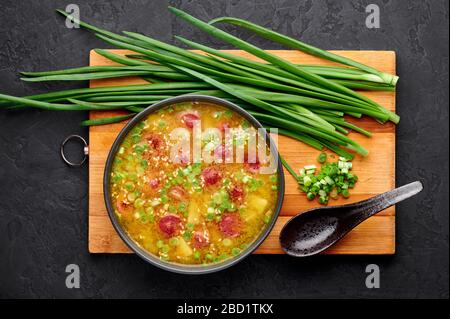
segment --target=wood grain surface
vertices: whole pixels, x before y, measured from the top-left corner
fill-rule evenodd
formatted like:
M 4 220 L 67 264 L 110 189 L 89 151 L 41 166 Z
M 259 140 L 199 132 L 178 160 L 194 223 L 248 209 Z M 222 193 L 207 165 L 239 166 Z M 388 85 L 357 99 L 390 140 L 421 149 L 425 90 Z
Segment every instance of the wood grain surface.
M 395 187 L 395 126 L 391 123 L 382 125 L 368 118 L 356 119 L 348 119 L 359 126 L 371 131 L 374 135 L 370 138 L 351 132 L 349 136 L 363 145 L 370 152 L 367 157 L 356 156 L 353 162 L 354 172 L 360 178 L 348 199 L 330 200 L 330 205 L 339 205 L 359 201 L 389 190 Z M 103 170 L 110 147 L 124 123 L 92 127 L 89 131 L 89 252 L 94 253 L 126 253 L 131 252 L 116 233 L 108 217 L 103 198 Z M 395 207 L 391 207 L 362 223 L 337 244 L 329 249 L 323 254 L 395 254 Z M 282 227 L 292 215 L 320 205 L 315 201 L 311 202 L 298 190 L 295 180 L 286 172 L 286 189 L 284 202 L 280 215 L 272 232 L 255 253 L 264 254 L 283 254 L 278 241 L 278 235 Z M 297 170 L 307 164 L 315 164 L 319 151 L 287 137 L 279 136 L 279 153 Z M 389 51 L 330 51 L 374 67 L 382 71 L 396 74 L 396 63 L 395 52 Z M 295 63 L 330 65 L 335 64 L 305 54 L 299 51 L 283 50 L 268 51 Z M 361 92 L 390 110 L 395 111 L 395 92 L 390 92 Z M 121 78 L 91 81 L 90 87 L 148 83 L 138 78 Z M 113 65 L 115 64 L 91 51 L 90 58 L 90 65 Z M 121 114 L 121 111 L 96 111 L 90 113 L 90 118 L 99 118 Z M 259 60 L 248 53 L 236 50 L 227 50 L 229 52 L 255 60 Z M 112 50 L 117 54 L 126 54 L 126 50 Z

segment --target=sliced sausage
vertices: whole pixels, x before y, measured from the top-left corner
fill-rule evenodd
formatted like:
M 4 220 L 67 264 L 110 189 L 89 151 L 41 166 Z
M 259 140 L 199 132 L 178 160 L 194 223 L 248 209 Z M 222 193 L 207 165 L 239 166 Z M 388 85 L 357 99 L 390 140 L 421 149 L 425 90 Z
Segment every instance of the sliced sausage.
M 237 185 L 233 185 L 229 191 L 229 195 L 233 202 L 242 202 L 244 197 L 244 192 L 243 188 Z
M 124 201 L 117 201 L 116 206 L 119 212 L 122 213 L 126 213 L 130 210 L 131 206 L 130 204 Z
M 230 237 L 236 237 L 240 235 L 241 234 L 242 222 L 238 214 L 234 213 L 226 213 L 222 215 L 222 219 L 219 223 L 219 228 L 220 230 L 225 236 Z
M 251 173 L 255 174 L 259 172 L 260 167 L 260 163 L 258 162 L 254 163 L 246 163 L 245 168 L 246 166 L 247 171 L 249 171 Z
M 179 158 L 180 159 L 180 163 L 179 164 L 183 166 L 187 166 L 185 165 L 189 164 L 190 160 L 190 156 L 187 154 L 182 153 Z
M 220 181 L 221 177 L 220 171 L 215 167 L 206 167 L 202 172 L 202 176 L 203 180 L 206 185 L 213 185 Z
M 161 218 L 159 222 L 159 227 L 162 233 L 168 237 L 170 237 L 174 236 L 178 234 L 181 228 L 181 220 L 179 216 L 173 214 L 169 214 Z
M 149 184 L 152 189 L 157 189 L 159 187 L 160 183 L 159 179 L 157 178 L 153 178 L 155 179 L 151 179 L 149 182 Z
M 150 133 L 148 135 L 147 133 L 144 137 L 152 148 L 155 150 L 160 150 L 164 145 L 164 141 L 161 136 L 157 135 L 159 134 Z
M 244 161 L 244 166 L 247 171 L 254 174 L 259 172 L 260 166 L 261 166 L 260 162 L 258 158 L 249 158 L 248 154 L 245 154 Z
M 197 114 L 193 113 L 185 113 L 181 115 L 181 119 L 182 121 L 187 127 L 192 129 L 196 121 L 200 120 L 200 118 Z
M 232 151 L 228 145 L 227 145 L 222 144 L 218 145 L 214 151 L 214 155 L 216 159 L 220 159 L 223 161 L 232 157 Z
M 219 159 L 223 161 L 225 157 L 225 149 L 224 145 L 220 144 L 222 145 L 218 145 L 214 151 L 214 155 L 215 159 Z
M 193 235 L 192 244 L 194 248 L 202 248 L 208 245 L 209 244 L 209 240 L 208 238 L 203 231 L 196 231 Z
M 219 125 L 219 129 L 222 133 L 222 134 L 226 132 L 226 130 L 229 130 L 230 128 L 230 127 L 229 123 L 225 122 L 224 122 Z
M 180 200 L 178 201 L 185 199 L 186 195 L 186 192 L 184 188 L 180 186 L 176 185 L 177 186 L 173 186 L 170 188 L 168 193 L 170 197 L 176 200 Z

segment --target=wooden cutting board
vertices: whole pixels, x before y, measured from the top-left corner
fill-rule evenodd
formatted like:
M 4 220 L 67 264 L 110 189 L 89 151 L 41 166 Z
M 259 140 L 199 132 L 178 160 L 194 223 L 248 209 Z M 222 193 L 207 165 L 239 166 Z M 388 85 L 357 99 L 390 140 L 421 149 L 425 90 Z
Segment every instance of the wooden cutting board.
M 350 137 L 363 145 L 371 153 L 365 158 L 358 156 L 353 161 L 354 172 L 360 177 L 349 199 L 330 200 L 330 205 L 339 205 L 359 201 L 389 190 L 395 187 L 395 126 L 391 123 L 382 125 L 368 118 L 351 120 L 374 134 L 369 138 L 351 132 Z M 131 252 L 116 233 L 108 217 L 103 198 L 103 170 L 110 147 L 124 123 L 90 127 L 89 132 L 89 252 L 94 253 L 127 253 Z M 392 207 L 370 218 L 358 226 L 337 244 L 326 251 L 325 254 L 395 254 L 395 207 Z M 286 171 L 286 193 L 281 213 L 273 230 L 256 252 L 260 254 L 283 254 L 278 241 L 279 233 L 284 224 L 295 214 L 320 205 L 316 201 L 310 202 L 299 191 L 295 181 Z M 297 170 L 308 164 L 316 164 L 316 158 L 320 152 L 288 137 L 279 136 L 279 153 Z M 371 66 L 388 73 L 395 74 L 396 70 L 395 52 L 389 51 L 333 51 L 333 52 Z M 284 50 L 268 51 L 294 63 L 332 65 L 334 64 L 305 54 L 298 51 Z M 364 92 L 364 94 L 390 110 L 395 111 L 395 92 Z M 91 87 L 148 83 L 136 78 L 121 78 L 91 81 Z M 94 66 L 115 64 L 91 51 L 90 56 L 90 65 Z M 119 115 L 121 111 L 96 112 L 90 114 L 90 119 Z M 228 52 L 256 60 L 258 59 L 243 51 L 232 50 Z M 126 50 L 113 50 L 117 54 L 127 54 Z

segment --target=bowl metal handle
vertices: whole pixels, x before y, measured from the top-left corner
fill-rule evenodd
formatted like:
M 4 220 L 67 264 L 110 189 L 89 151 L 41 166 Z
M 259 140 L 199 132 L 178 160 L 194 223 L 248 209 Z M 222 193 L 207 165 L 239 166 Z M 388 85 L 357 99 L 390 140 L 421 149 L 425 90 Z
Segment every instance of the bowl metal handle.
M 63 160 L 66 164 L 72 167 L 78 167 L 84 164 L 89 154 L 89 147 L 85 139 L 82 137 L 78 135 L 72 134 L 74 135 L 69 135 L 61 144 L 60 149 L 60 153 Z M 78 141 L 83 144 L 83 155 L 84 155 L 80 162 L 73 162 L 69 160 L 68 159 L 65 155 L 64 148 L 65 150 L 65 146 L 70 140 L 74 140 Z

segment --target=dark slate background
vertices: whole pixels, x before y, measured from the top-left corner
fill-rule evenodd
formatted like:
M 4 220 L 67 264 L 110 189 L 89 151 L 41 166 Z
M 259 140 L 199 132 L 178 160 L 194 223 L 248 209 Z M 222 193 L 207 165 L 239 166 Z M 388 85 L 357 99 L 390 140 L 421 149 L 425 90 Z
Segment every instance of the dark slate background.
M 293 259 L 286 256 L 252 256 L 237 266 L 220 273 L 198 277 L 183 276 L 165 272 L 145 263 L 134 255 L 89 255 L 87 248 L 87 207 L 88 171 L 86 166 L 75 169 L 67 167 L 59 158 L 59 144 L 65 136 L 75 133 L 87 137 L 88 130 L 80 127 L 79 122 L 88 117 L 84 112 L 49 112 L 33 110 L 0 113 L 0 297 L 61 297 L 68 298 L 91 297 L 256 297 L 290 298 L 295 297 L 376 297 L 429 297 L 448 298 L 449 270 L 448 232 L 449 228 L 448 71 L 448 0 L 413 1 L 385 0 L 332 1 L 328 0 L 305 1 L 297 0 L 166 1 L 134 0 L 97 1 L 73 0 L 81 9 L 81 17 L 114 31 L 126 30 L 142 32 L 173 44 L 172 34 L 180 34 L 218 48 L 230 48 L 170 15 L 166 9 L 168 3 L 184 9 L 205 21 L 223 14 L 242 17 L 327 49 L 345 49 L 396 50 L 398 59 L 398 73 L 401 78 L 398 88 L 398 112 L 402 118 L 397 135 L 397 185 L 420 179 L 426 187 L 421 195 L 397 206 L 397 255 L 382 257 L 321 256 L 307 259 Z M 54 8 L 64 8 L 70 1 L 34 1 L 2 0 L 0 14 L 0 91 L 9 94 L 22 95 L 87 85 L 78 83 L 27 84 L 19 80 L 18 72 L 67 68 L 87 65 L 90 48 L 106 46 L 86 31 L 66 28 L 63 19 L 54 13 Z M 372 262 L 381 267 L 381 289 L 365 288 L 365 266 Z M 77 263 L 81 269 L 81 289 L 65 288 L 65 265 Z M 381 10 L 381 29 L 365 28 L 365 5 L 377 3 Z M 281 48 L 246 32 L 238 32 L 239 36 L 265 48 Z

